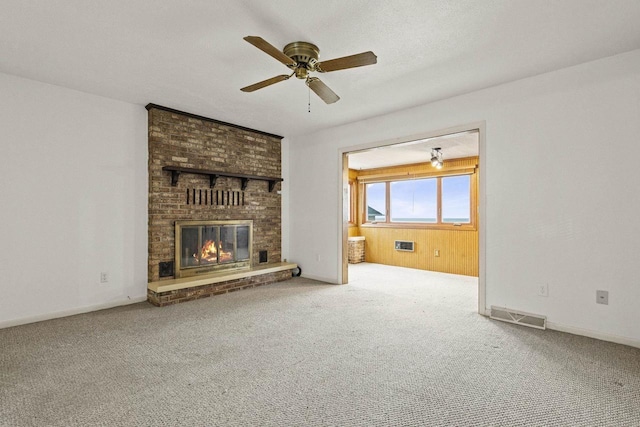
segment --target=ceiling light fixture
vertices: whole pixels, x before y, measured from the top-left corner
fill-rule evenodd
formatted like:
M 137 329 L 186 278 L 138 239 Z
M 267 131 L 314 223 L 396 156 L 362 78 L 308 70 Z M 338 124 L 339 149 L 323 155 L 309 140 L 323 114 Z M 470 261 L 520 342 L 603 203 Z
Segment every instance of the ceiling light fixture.
M 432 148 L 431 153 L 431 165 L 436 168 L 441 169 L 443 165 L 443 158 L 441 150 L 441 148 L 437 147 L 439 148 Z

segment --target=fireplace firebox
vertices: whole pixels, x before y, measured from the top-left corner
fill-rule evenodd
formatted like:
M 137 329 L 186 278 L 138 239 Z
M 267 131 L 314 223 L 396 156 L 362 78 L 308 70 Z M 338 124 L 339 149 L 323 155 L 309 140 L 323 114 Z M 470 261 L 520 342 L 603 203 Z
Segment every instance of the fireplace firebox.
M 250 268 L 252 256 L 253 220 L 238 220 L 236 221 L 175 221 L 175 278 L 186 277 L 222 270 Z

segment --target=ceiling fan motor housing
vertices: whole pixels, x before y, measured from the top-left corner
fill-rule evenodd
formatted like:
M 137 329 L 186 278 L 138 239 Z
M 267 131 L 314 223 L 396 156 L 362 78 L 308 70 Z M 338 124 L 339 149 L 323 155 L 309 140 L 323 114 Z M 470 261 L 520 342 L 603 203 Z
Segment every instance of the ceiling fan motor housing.
M 315 66 L 318 61 L 319 51 L 318 47 L 311 43 L 298 41 L 299 42 L 293 42 L 286 45 L 283 50 L 284 54 L 296 61 L 297 65 L 291 68 L 295 70 L 296 77 L 300 79 L 306 79 L 308 76 L 308 71 L 315 71 Z

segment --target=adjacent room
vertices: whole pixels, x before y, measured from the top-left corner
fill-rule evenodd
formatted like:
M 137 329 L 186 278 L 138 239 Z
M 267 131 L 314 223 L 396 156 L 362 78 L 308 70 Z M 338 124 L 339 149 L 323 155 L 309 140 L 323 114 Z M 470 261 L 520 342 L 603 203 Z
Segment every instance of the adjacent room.
M 290 426 L 469 426 L 640 426 L 640 285 L 640 226 L 637 220 L 640 146 L 640 2 L 632 0 L 363 1 L 302 3 L 291 0 L 150 1 L 6 0 L 0 3 L 0 168 L 4 173 L 0 234 L 0 426 Z
M 479 130 L 472 130 L 377 148 L 349 154 L 348 204 L 347 208 L 349 248 L 363 247 L 357 258 L 349 259 L 350 263 L 363 261 L 478 277 L 478 154 Z
M 479 260 L 478 245 L 478 221 L 479 129 L 471 130 L 416 140 L 349 153 L 345 160 L 348 165 L 347 197 L 345 205 L 348 227 L 347 250 L 342 253 L 350 267 L 362 263 L 368 264 L 359 267 L 358 271 L 366 270 L 371 263 L 425 270 L 460 276 L 460 281 L 469 282 L 463 276 L 478 277 Z M 394 273 L 397 282 L 403 282 L 403 270 L 395 268 Z

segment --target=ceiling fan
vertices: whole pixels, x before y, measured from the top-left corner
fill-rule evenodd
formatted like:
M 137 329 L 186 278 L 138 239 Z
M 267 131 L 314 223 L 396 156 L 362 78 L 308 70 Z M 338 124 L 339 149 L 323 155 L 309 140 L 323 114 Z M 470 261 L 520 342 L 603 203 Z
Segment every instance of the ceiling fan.
M 251 92 L 288 79 L 295 75 L 299 79 L 304 79 L 307 86 L 326 103 L 330 104 L 340 100 L 339 96 L 318 78 L 309 76 L 310 71 L 323 73 L 369 65 L 378 63 L 376 55 L 370 51 L 325 61 L 318 61 L 319 53 L 319 48 L 312 43 L 299 41 L 287 44 L 282 52 L 260 37 L 254 36 L 246 36 L 244 40 L 281 62 L 293 71 L 294 73 L 279 75 L 243 88 L 242 92 Z

